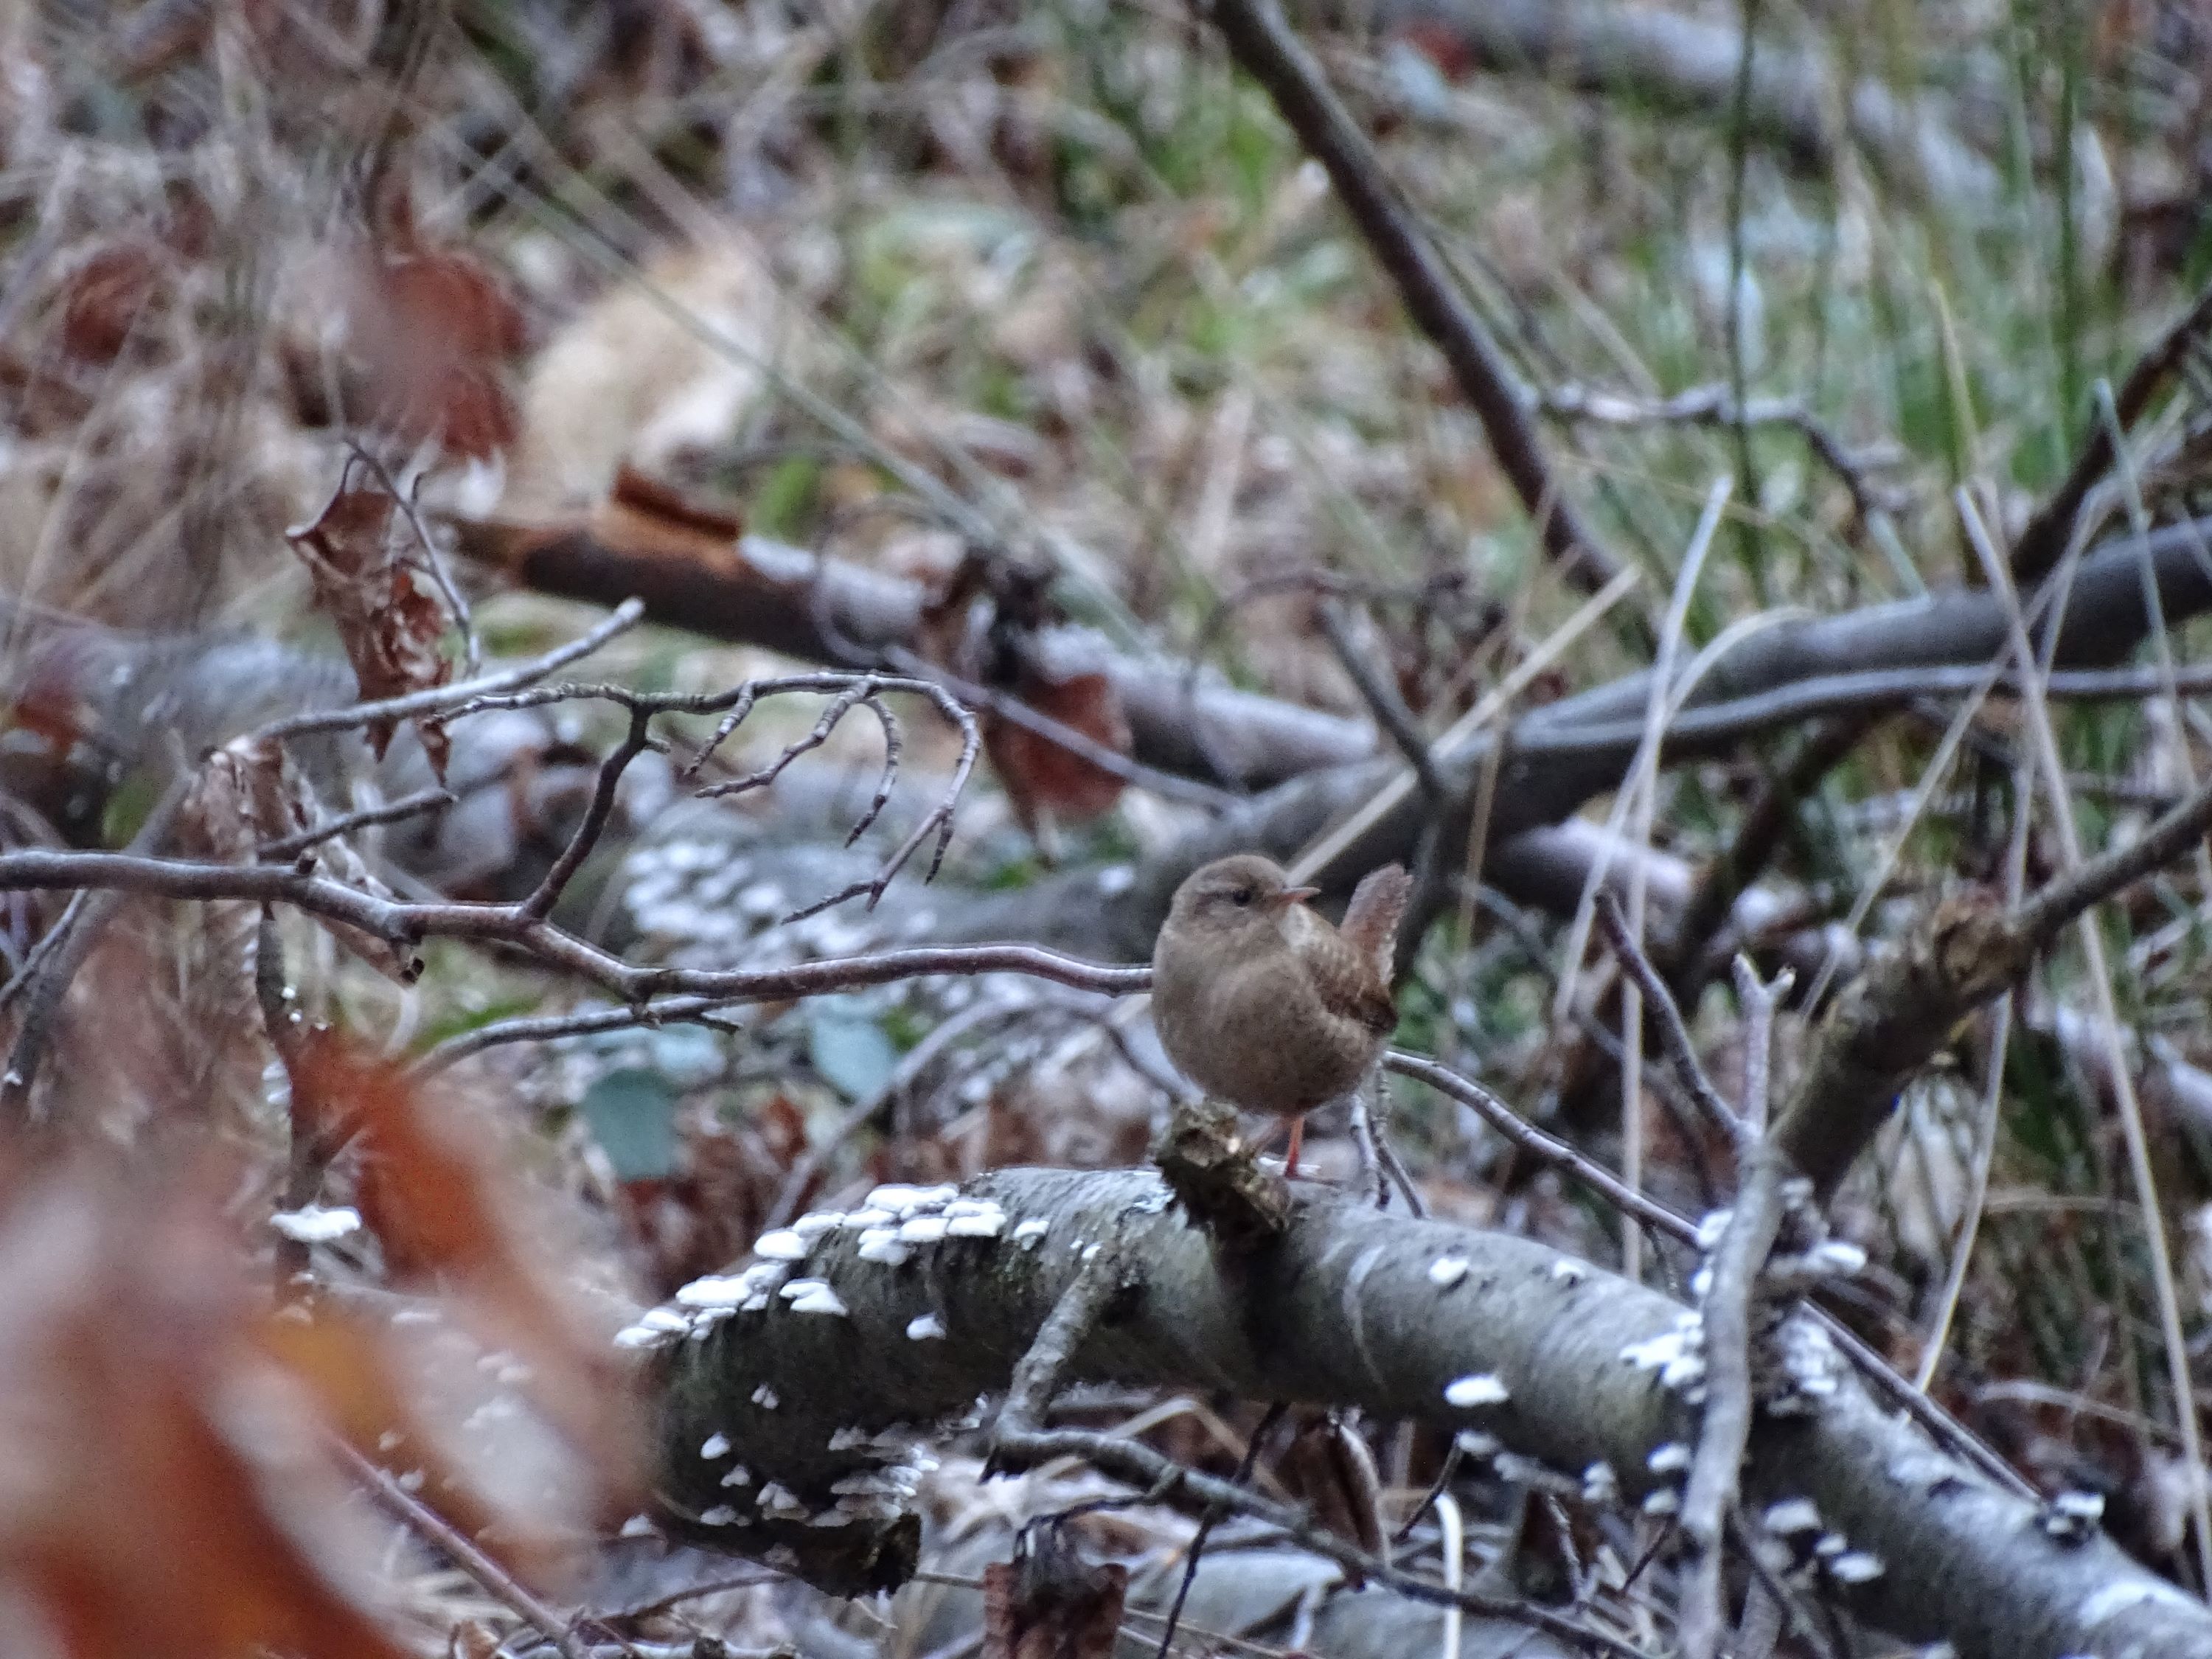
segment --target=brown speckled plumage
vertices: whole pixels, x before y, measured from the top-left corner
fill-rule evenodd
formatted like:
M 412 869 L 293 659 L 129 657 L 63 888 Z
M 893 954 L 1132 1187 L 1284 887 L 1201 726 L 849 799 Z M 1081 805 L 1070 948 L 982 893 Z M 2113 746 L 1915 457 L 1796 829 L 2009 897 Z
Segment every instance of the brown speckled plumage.
M 1297 1118 L 1354 1089 L 1375 1062 L 1397 1018 L 1389 985 L 1390 956 L 1411 883 L 1395 864 L 1370 873 L 1356 890 L 1340 929 L 1316 915 L 1304 903 L 1312 890 L 1291 888 L 1282 870 L 1266 858 L 1246 854 L 1216 861 L 1193 873 L 1180 887 L 1154 952 L 1153 1016 L 1164 1046 L 1176 1066 L 1211 1095 L 1243 1109 Z

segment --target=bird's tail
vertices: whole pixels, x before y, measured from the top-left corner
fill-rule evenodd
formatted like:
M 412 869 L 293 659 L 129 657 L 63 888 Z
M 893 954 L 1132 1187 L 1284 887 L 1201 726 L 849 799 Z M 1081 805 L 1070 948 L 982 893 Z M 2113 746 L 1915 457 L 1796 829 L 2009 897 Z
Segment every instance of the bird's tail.
M 1374 965 L 1385 985 L 1391 980 L 1395 936 L 1410 898 L 1412 878 L 1402 866 L 1394 863 L 1376 869 L 1363 878 L 1352 894 L 1339 931 L 1342 938 Z

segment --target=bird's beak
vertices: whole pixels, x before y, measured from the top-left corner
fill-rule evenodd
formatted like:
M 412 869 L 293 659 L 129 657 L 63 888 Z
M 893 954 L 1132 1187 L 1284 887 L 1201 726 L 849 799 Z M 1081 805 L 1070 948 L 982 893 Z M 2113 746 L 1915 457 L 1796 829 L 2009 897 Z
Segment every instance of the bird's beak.
M 1294 904 L 1305 902 L 1318 896 L 1321 890 L 1316 887 L 1308 886 L 1287 889 L 1271 896 L 1268 902 L 1273 908 L 1285 909 Z

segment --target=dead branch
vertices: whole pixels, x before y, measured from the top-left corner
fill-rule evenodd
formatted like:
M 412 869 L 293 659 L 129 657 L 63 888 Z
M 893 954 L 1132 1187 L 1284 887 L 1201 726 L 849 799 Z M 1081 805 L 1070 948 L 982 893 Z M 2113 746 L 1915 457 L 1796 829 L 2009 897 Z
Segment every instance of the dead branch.
M 1764 426 L 1784 426 L 1799 434 L 1808 450 L 1843 483 L 1862 525 L 1896 510 L 1899 504 L 1893 493 L 1879 488 L 1868 475 L 1872 468 L 1902 454 L 1893 448 L 1853 451 L 1797 398 L 1749 398 L 1739 407 L 1727 386 L 1716 384 L 1697 386 L 1666 398 L 1643 398 L 1578 385 L 1544 388 L 1536 392 L 1538 405 L 1546 415 L 1561 422 L 1614 427 L 1689 426 L 1723 428 Z
M 1374 1212 L 1306 1188 L 1282 1237 L 1237 1257 L 1223 1255 L 1182 1217 L 1154 1174 L 1004 1169 L 961 1191 L 881 1188 L 863 1211 L 769 1235 L 744 1273 L 698 1282 L 628 1339 L 654 1350 L 664 1498 L 683 1534 L 840 1583 L 895 1564 L 911 1425 L 965 1412 L 979 1395 L 998 1394 L 1081 1272 L 1091 1248 L 1117 1237 L 1130 1289 L 1075 1346 L 1064 1380 L 1232 1390 L 1253 1398 L 1346 1405 L 1453 1428 L 1475 1423 L 1518 1453 L 1566 1472 L 1607 1464 L 1632 1499 L 1658 1488 L 1650 1455 L 1681 1437 L 1690 1418 L 1680 1392 L 1696 1375 L 1682 1308 L 1665 1297 L 1522 1239 Z M 1966 1659 L 2045 1659 L 2133 1644 L 2148 1659 L 2194 1653 L 2212 1641 L 2212 1614 L 2096 1537 L 2069 1547 L 2043 1532 L 2033 1502 L 1996 1489 L 1877 1407 L 1802 1334 L 1791 1384 L 1807 1414 L 1759 1417 L 1750 1434 L 1742 1489 L 1752 1504 L 1809 1499 L 1824 1527 L 1877 1565 L 1861 1583 L 1828 1577 L 1822 1588 L 1858 1616 L 1912 1640 L 1949 1639 Z M 1249 1510 L 1250 1496 L 1224 1481 L 1207 1483 L 1117 1436 L 1051 1434 L 1036 1449 L 1079 1455 L 1141 1491 L 1171 1474 L 1193 1498 Z M 1484 1377 L 1496 1386 L 1459 1392 L 1468 1407 L 1446 1402 L 1451 1384 Z M 1349 1546 L 1304 1540 L 1340 1559 Z
M 1704 1321 L 1706 1398 L 1682 1498 L 1681 1525 L 1693 1553 L 1681 1595 L 1678 1620 L 1684 1659 L 1709 1659 L 1718 1651 L 1724 1623 L 1721 1577 L 1723 1522 L 1736 1507 L 1739 1474 L 1755 1417 L 1753 1352 L 1759 1336 L 1754 1316 L 1762 1273 L 1784 1224 L 1787 1166 L 1765 1138 L 1767 1071 L 1775 1009 L 1788 981 L 1769 987 L 1743 967 L 1737 980 L 1746 1006 L 1746 1080 L 1741 1115 L 1731 1117 L 1741 1130 L 1740 1185 L 1733 1206 L 1711 1259 L 1699 1304 Z M 1679 1028 L 1681 1017 L 1661 988 L 1659 1004 Z
M 2113 427 L 2124 432 L 2135 427 L 2193 349 L 2212 340 L 2212 285 L 2207 285 L 2185 313 L 2160 336 L 2133 363 L 2114 398 L 2114 421 L 2095 422 L 2066 477 L 2027 523 L 2011 551 L 2010 565 L 2015 580 L 2027 585 L 2039 580 L 2058 563 L 2074 532 L 2077 518 L 2092 489 L 2112 467 L 2116 454 Z
M 1443 353 L 1461 390 L 1480 419 L 1500 468 L 1537 526 L 1545 547 L 1569 581 L 1587 592 L 1598 592 L 1623 568 L 1567 496 L 1528 415 L 1528 400 L 1504 355 L 1433 243 L 1389 181 L 1373 144 L 1333 93 L 1320 66 L 1285 22 L 1274 0 L 1213 0 L 1210 14 L 1240 65 L 1265 88 L 1306 150 L 1323 164 L 1356 226 L 1397 287 L 1410 314 Z
M 2212 784 L 2157 820 L 2138 840 L 2083 864 L 2008 912 L 1990 896 L 1970 892 L 1946 901 L 1893 951 L 1845 988 L 1821 1024 L 1796 1090 L 1777 1126 L 1777 1139 L 1796 1167 L 1812 1179 L 1823 1198 L 1831 1194 L 1887 1116 L 1903 1087 L 1929 1061 L 1965 1014 L 2005 991 L 2066 927 L 2102 899 L 2184 854 L 2212 828 Z
M 1625 98 L 1645 106 L 1718 122 L 1735 108 L 1733 85 L 1743 52 L 1741 32 L 1732 25 L 1659 8 L 1595 3 L 1592 0 L 1392 0 L 1377 19 L 1387 29 L 1442 31 L 1468 58 L 1497 74 L 1536 76 L 1586 92 Z M 1780 149 L 1797 167 L 1826 169 L 1847 145 L 1856 145 L 1892 185 L 1940 203 L 1964 208 L 1996 200 L 2001 183 L 1995 167 L 1964 139 L 1924 88 L 1897 89 L 1879 76 L 1853 82 L 1823 53 L 1760 41 L 1742 113 L 1753 141 Z

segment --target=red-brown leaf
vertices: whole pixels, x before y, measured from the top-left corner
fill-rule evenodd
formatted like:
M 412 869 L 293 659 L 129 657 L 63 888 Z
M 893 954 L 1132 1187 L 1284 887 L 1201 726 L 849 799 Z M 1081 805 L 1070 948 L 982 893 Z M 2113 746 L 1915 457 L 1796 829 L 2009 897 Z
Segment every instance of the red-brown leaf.
M 451 621 L 444 603 L 389 546 L 394 502 L 382 491 L 340 489 L 314 522 L 290 532 L 290 540 L 310 569 L 318 603 L 334 622 L 364 700 L 379 700 L 442 685 L 450 679 L 453 664 L 439 648 Z M 418 732 L 434 773 L 443 781 L 450 742 L 440 726 L 418 721 Z M 389 743 L 394 723 L 384 720 L 369 726 L 370 744 L 380 759 Z
M 1118 1564 L 1091 1565 L 1053 1527 L 1041 1528 L 1012 1562 L 991 1564 L 983 1573 L 985 1607 L 982 1659 L 1108 1659 L 1114 1648 L 1126 1597 L 1127 1569 Z
M 1073 822 L 1095 817 L 1114 805 L 1125 785 L 1122 777 L 1048 737 L 997 714 L 986 714 L 982 725 L 986 750 L 1024 825 L 1034 830 L 1043 812 Z M 1127 755 L 1132 741 L 1127 723 L 1110 681 L 1101 672 L 1081 672 L 1061 678 L 1035 669 L 1024 671 L 1011 690 L 1015 696 L 1036 712 L 1115 752 Z

